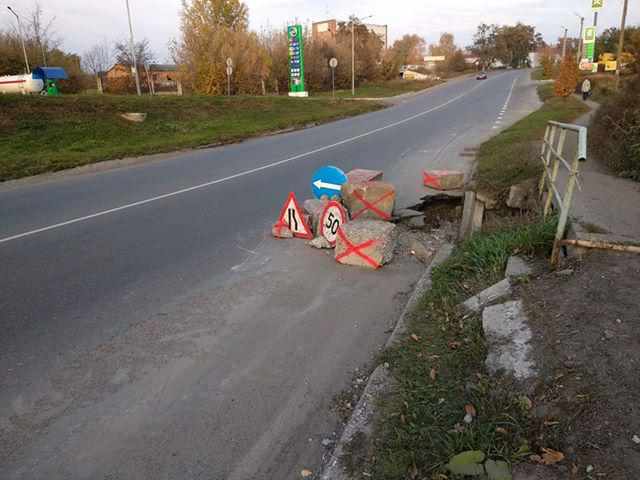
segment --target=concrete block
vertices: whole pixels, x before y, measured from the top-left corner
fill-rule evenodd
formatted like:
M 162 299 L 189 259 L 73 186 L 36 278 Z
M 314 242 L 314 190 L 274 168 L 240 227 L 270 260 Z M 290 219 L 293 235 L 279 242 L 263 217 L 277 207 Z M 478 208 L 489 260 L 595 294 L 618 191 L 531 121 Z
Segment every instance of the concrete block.
M 507 202 L 507 207 L 518 209 L 531 209 L 535 208 L 536 200 L 535 189 L 536 191 L 536 182 L 533 180 L 529 180 L 512 186 L 509 191 L 509 196 Z
M 478 313 L 487 305 L 499 299 L 510 295 L 512 291 L 509 279 L 505 279 L 483 291 L 475 296 L 470 298 L 462 304 L 463 308 L 470 312 Z
M 347 173 L 348 183 L 362 183 L 372 181 L 381 181 L 383 178 L 383 173 L 382 171 L 362 169 L 354 169 Z
M 369 219 L 389 221 L 391 219 L 395 204 L 396 196 L 396 191 L 394 186 L 390 183 L 375 181 L 370 182 L 358 183 L 347 183 L 342 186 L 342 194 L 343 202 L 349 211 L 352 220 L 362 220 Z
M 433 257 L 435 252 L 428 249 L 423 243 L 416 239 L 412 239 L 410 243 L 410 248 L 411 254 L 415 256 L 418 260 L 427 265 L 431 263 Z
M 294 238 L 293 233 L 287 225 L 283 223 L 277 223 L 272 226 L 272 234 L 275 238 L 282 239 L 289 239 Z
M 530 359 L 531 353 L 531 348 L 529 343 L 532 338 L 532 333 L 528 325 L 528 321 L 522 301 L 513 301 L 485 308 L 483 315 L 483 327 L 489 351 L 486 361 L 487 368 L 493 374 L 504 372 L 519 380 L 527 380 L 535 375 L 535 363 Z
M 505 275 L 508 278 L 516 278 L 531 275 L 532 271 L 531 267 L 527 264 L 525 260 L 518 256 L 511 256 L 508 261 L 506 270 Z
M 497 197 L 492 194 L 485 192 L 476 192 L 476 197 L 478 201 L 483 203 L 486 210 L 495 210 L 498 205 L 498 201 Z
M 375 220 L 356 220 L 343 225 L 339 231 L 335 252 L 335 260 L 342 264 L 376 269 L 392 261 L 397 240 L 396 231 L 396 226 L 387 222 Z
M 310 221 L 308 224 L 312 229 L 315 236 L 319 235 L 319 226 L 320 218 L 323 212 L 327 202 L 322 200 L 314 199 L 308 199 L 304 201 L 303 206 L 304 211 L 309 215 Z
M 464 172 L 451 170 L 432 170 L 423 172 L 424 186 L 442 191 L 453 190 L 461 190 L 464 186 L 465 180 L 465 176 Z
M 318 236 L 311 241 L 307 242 L 308 245 L 314 248 L 319 249 L 331 249 L 333 248 L 329 242 L 326 238 L 322 236 Z

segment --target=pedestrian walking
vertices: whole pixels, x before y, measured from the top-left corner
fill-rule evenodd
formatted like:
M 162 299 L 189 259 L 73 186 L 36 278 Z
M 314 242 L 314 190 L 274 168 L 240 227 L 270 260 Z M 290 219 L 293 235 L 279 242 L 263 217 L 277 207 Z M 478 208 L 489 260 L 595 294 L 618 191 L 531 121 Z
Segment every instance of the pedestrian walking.
M 581 90 L 584 102 L 585 101 L 586 101 L 590 95 L 592 87 L 591 82 L 588 77 L 583 81 L 582 85 Z

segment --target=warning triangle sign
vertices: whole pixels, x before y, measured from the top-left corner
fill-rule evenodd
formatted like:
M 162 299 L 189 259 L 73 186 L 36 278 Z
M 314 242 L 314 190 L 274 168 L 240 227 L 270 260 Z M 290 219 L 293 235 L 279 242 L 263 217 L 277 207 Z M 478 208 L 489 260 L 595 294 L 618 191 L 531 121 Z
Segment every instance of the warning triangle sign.
M 281 211 L 278 221 L 279 224 L 288 226 L 295 237 L 306 239 L 313 239 L 313 233 L 307 222 L 303 211 L 296 199 L 295 194 L 291 191 Z

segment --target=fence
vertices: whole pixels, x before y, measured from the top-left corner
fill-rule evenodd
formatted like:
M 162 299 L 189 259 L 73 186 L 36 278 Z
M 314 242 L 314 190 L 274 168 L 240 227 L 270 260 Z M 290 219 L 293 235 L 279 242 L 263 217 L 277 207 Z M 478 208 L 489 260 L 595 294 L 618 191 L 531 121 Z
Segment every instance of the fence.
M 544 208 L 544 216 L 547 217 L 551 211 L 554 199 L 560 211 L 559 221 L 551 261 L 552 265 L 556 266 L 559 260 L 560 250 L 566 231 L 574 193 L 576 186 L 581 190 L 582 188 L 578 179 L 580 162 L 587 161 L 587 127 L 550 121 L 546 130 L 541 155 L 544 171 L 540 183 L 540 194 L 543 198 L 546 192 L 546 198 Z M 567 138 L 570 133 L 577 134 L 577 152 L 569 162 L 566 158 Z M 559 184 L 560 170 L 563 166 L 568 172 L 567 180 L 562 193 Z

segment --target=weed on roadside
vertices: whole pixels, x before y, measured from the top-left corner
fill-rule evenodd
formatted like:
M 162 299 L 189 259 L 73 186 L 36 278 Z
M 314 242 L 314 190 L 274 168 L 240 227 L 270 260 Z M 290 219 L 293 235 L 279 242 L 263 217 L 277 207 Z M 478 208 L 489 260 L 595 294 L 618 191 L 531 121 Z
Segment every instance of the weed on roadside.
M 457 249 L 449 260 L 434 270 L 432 277 L 433 286 L 409 320 L 409 337 L 384 354 L 384 361 L 389 363 L 397 386 L 392 396 L 380 401 L 381 414 L 377 429 L 376 450 L 367 467 L 371 469 L 374 478 L 382 480 L 434 478 L 446 473 L 444 467 L 455 454 L 471 450 L 481 450 L 487 457 L 512 463 L 529 454 L 528 438 L 530 401 L 520 396 L 511 382 L 488 377 L 484 369 L 486 351 L 480 316 L 464 317 L 457 307 L 459 302 L 501 278 L 509 256 L 515 253 L 526 255 L 549 252 L 555 232 L 556 220 L 552 219 L 543 223 L 538 222 L 511 229 L 476 235 Z

